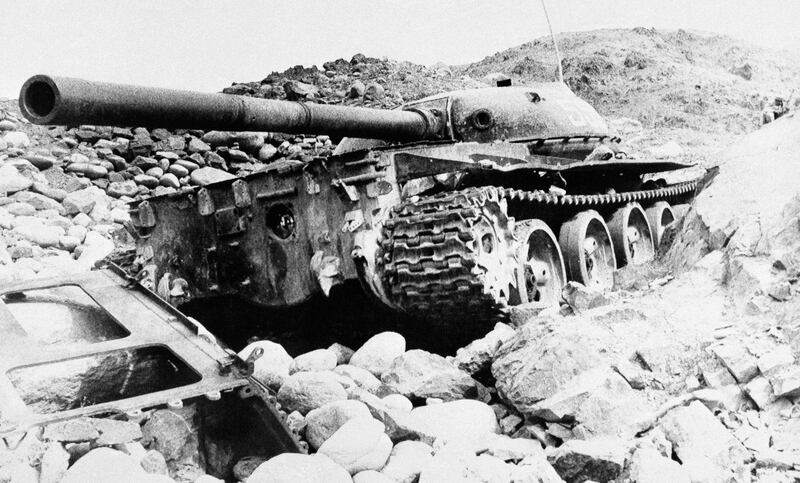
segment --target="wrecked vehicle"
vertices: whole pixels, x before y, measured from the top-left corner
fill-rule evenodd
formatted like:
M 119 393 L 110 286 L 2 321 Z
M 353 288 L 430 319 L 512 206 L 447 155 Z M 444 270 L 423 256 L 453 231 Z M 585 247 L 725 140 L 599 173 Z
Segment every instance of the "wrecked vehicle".
M 380 304 L 417 317 L 446 324 L 485 324 L 516 304 L 557 305 L 565 282 L 571 279 L 600 290 L 612 287 L 614 270 L 624 265 L 644 263 L 653 258 L 663 230 L 674 218 L 671 205 L 688 202 L 698 189 L 698 179 L 669 184 L 656 174 L 692 166 L 678 161 L 628 159 L 599 113 L 559 82 L 493 87 L 444 93 L 409 103 L 397 110 L 385 110 L 260 99 L 224 94 L 206 94 L 103 83 L 40 75 L 27 80 L 18 99 L 24 115 L 35 124 L 82 124 L 344 135 L 332 157 L 276 163 L 260 172 L 131 203 L 131 217 L 137 245 L 133 269 L 137 279 L 176 305 L 195 298 L 234 294 L 267 307 L 293 306 L 345 280 L 357 280 Z
M 145 421 L 160 408 L 195 410 L 203 444 L 229 448 L 231 458 L 208 463 L 210 472 L 220 475 L 229 474 L 237 458 L 253 454 L 276 455 L 285 452 L 306 452 L 308 445 L 287 427 L 285 413 L 280 410 L 270 389 L 251 376 L 257 353 L 245 361 L 218 342 L 202 325 L 184 315 L 155 294 L 127 278 L 119 268 L 110 267 L 74 276 L 34 280 L 5 285 L 0 292 L 0 396 L 0 439 L 8 450 L 37 428 L 45 428 L 45 438 L 59 440 L 57 427 L 63 422 L 116 420 L 138 423 Z M 67 429 L 66 441 L 80 441 L 73 430 Z M 91 440 L 92 444 L 114 444 L 112 440 Z M 235 438 L 230 433 L 230 427 L 240 428 Z

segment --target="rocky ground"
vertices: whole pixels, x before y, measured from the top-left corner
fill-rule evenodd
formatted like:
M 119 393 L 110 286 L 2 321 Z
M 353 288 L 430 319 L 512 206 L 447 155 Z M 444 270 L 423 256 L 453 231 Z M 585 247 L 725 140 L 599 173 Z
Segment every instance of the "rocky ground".
M 567 80 L 579 94 L 594 102 L 612 124 L 624 127 L 643 151 L 721 165 L 720 173 L 668 235 L 669 244 L 658 263 L 618 272 L 615 292 L 597 295 L 576 284 L 566 288 L 561 308 L 538 314 L 516 309 L 509 324 L 498 324 L 485 336 L 453 354 L 437 354 L 409 347 L 401 334 L 383 331 L 352 350 L 338 344 L 292 355 L 275 341 L 257 341 L 240 351 L 243 357 L 260 347 L 255 376 L 274 390 L 291 426 L 309 443 L 310 455 L 282 454 L 266 461 L 258 454 L 239 460 L 231 472 L 222 474 L 205 461 L 191 408 L 168 407 L 132 420 L 88 419 L 53 425 L 0 448 L 0 482 L 175 481 L 345 481 L 367 482 L 528 481 L 797 481 L 800 477 L 800 330 L 797 282 L 800 265 L 800 158 L 800 117 L 791 114 L 757 130 L 762 96 L 779 94 L 800 76 L 800 63 L 723 38 L 640 29 L 568 35 L 563 46 Z M 330 153 L 337 140 L 324 137 L 87 127 L 49 129 L 28 125 L 8 102 L 0 107 L 0 202 L 0 282 L 90 270 L 94 263 L 130 241 L 124 229 L 126 201 L 259 170 L 270 164 L 300 162 Z M 503 70 L 522 83 L 548 74 L 544 41 L 535 41 L 468 66 L 423 66 L 362 57 L 273 74 L 260 82 L 234 84 L 225 91 L 259 96 L 387 107 L 443 90 L 484 85 L 486 75 Z

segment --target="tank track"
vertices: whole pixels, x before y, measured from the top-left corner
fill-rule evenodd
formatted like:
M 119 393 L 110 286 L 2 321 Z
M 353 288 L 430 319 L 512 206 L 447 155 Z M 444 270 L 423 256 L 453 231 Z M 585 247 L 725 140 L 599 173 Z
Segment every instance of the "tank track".
M 504 320 L 507 316 L 507 304 L 487 291 L 481 270 L 477 266 L 473 224 L 482 222 L 481 207 L 488 202 L 502 206 L 515 207 L 514 211 L 532 212 L 551 215 L 563 213 L 565 220 L 569 212 L 610 207 L 630 202 L 681 201 L 692 196 L 699 185 L 697 180 L 651 190 L 590 195 L 562 195 L 539 190 L 529 191 L 492 186 L 469 188 L 463 190 L 410 199 L 395 207 L 383 227 L 379 247 L 377 265 L 387 295 L 395 307 L 411 315 L 436 322 L 469 324 L 478 321 Z

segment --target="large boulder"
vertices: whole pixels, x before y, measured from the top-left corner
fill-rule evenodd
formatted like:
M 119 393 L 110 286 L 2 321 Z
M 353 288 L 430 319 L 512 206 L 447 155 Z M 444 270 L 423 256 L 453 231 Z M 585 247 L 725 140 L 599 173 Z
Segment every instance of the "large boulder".
M 421 350 L 410 350 L 396 358 L 392 364 L 383 374 L 381 378 L 384 383 L 399 393 L 411 398 L 423 399 L 428 398 L 437 398 L 447 401 L 469 398 L 476 398 L 478 394 L 477 383 L 470 375 L 456 367 L 441 356 Z
M 278 402 L 289 412 L 297 410 L 304 415 L 310 411 L 335 401 L 347 399 L 347 393 L 344 388 L 339 382 L 337 374 L 328 371 L 320 372 L 302 372 L 294 374 L 288 377 L 278 392 Z
M 647 424 L 653 410 L 644 394 L 632 388 L 620 374 L 608 368 L 602 367 L 588 370 L 576 376 L 566 383 L 560 391 L 548 398 L 526 408 L 525 414 L 551 422 L 566 422 L 576 424 L 586 436 L 609 436 L 632 437 Z
M 491 433 L 499 434 L 500 430 L 494 410 L 488 405 L 482 402 L 473 400 L 459 400 L 418 407 L 411 411 L 410 416 L 412 421 L 426 432 L 444 441 L 465 440 L 472 440 L 478 438 L 482 438 Z
M 366 470 L 380 470 L 385 464 L 392 450 L 392 442 L 384 432 L 384 424 L 370 417 L 360 417 L 349 420 L 319 447 L 318 453 L 328 456 L 335 462 L 346 469 L 351 475 Z
M 695 200 L 692 208 L 676 230 L 673 242 L 666 259 L 675 268 L 691 267 L 708 252 L 723 248 L 730 254 L 747 256 L 766 255 L 785 250 L 797 251 L 800 244 L 800 229 L 795 220 L 800 210 L 800 199 L 797 195 L 797 186 L 800 181 L 800 166 L 796 161 L 800 145 L 800 116 L 790 115 L 782 118 L 742 137 L 720 154 L 720 172 Z M 766 179 L 768 179 L 768 195 L 764 192 Z
M 371 414 L 367 406 L 362 402 L 355 400 L 342 400 L 329 403 L 319 408 L 309 411 L 306 417 L 306 429 L 305 436 L 311 446 L 317 449 L 344 424 L 351 419 L 362 417 L 370 418 Z
M 590 321 L 576 318 L 568 326 L 563 324 L 558 326 L 552 331 L 543 330 L 544 324 L 529 323 L 518 329 L 516 335 L 501 347 L 492 366 L 492 373 L 496 380 L 496 387 L 499 394 L 521 412 L 528 413 L 535 409 L 537 403 L 555 395 L 565 387 L 577 374 L 602 365 L 607 362 L 602 352 L 606 348 L 611 347 L 610 339 L 614 337 L 601 327 L 589 327 Z
M 263 340 L 252 343 L 248 345 L 237 354 L 243 359 L 247 359 L 257 350 L 263 351 L 262 355 L 255 360 L 253 376 L 263 383 L 276 390 L 282 385 L 285 379 L 289 376 L 289 372 L 293 359 L 280 344 L 267 340 Z
M 406 349 L 406 342 L 403 336 L 394 332 L 383 332 L 372 337 L 363 344 L 351 357 L 349 364 L 368 370 L 375 376 L 380 377 L 392 364 L 395 358 L 403 354 Z
M 749 457 L 749 453 L 739 441 L 718 421 L 707 407 L 697 400 L 688 405 L 676 408 L 667 413 L 660 421 L 660 425 L 669 441 L 673 444 L 674 451 L 694 481 L 718 480 L 737 481 L 745 475 L 743 467 L 744 463 Z
M 349 473 L 326 456 L 320 454 L 308 455 L 292 453 L 284 453 L 273 457 L 260 465 L 247 479 L 247 483 L 295 483 L 299 482 L 310 483 L 352 483 Z

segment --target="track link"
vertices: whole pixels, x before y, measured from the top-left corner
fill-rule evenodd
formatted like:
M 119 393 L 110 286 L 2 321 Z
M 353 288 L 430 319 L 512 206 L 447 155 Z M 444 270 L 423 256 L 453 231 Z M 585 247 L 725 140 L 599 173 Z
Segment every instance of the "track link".
M 593 195 L 562 195 L 541 191 L 529 191 L 498 187 L 479 187 L 409 199 L 395 208 L 383 227 L 377 262 L 385 292 L 396 307 L 412 315 L 436 322 L 471 324 L 506 318 L 508 305 L 504 296 L 499 296 L 480 261 L 480 251 L 475 233 L 480 224 L 495 223 L 495 230 L 506 230 L 499 239 L 507 241 L 513 254 L 513 221 L 506 218 L 506 207 L 512 205 L 525 211 L 553 213 L 588 210 L 620 205 L 633 201 L 646 202 L 683 200 L 692 197 L 697 187 L 697 181 L 690 181 L 658 189 Z

